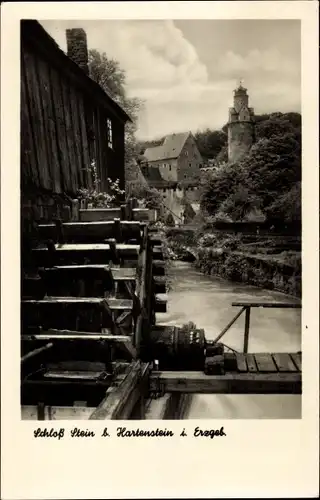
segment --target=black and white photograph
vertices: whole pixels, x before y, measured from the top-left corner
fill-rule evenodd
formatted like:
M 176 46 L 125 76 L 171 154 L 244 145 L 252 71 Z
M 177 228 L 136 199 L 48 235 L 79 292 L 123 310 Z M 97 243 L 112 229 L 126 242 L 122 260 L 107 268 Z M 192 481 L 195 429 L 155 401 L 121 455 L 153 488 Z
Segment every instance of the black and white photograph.
M 12 500 L 93 498 L 316 498 L 319 493 L 319 91 L 317 79 L 319 64 L 319 5 L 312 0 L 246 1 L 163 1 L 69 2 L 4 2 L 1 14 L 1 498 Z
M 91 420 L 300 419 L 301 415 L 302 346 L 301 331 L 301 21 L 296 19 L 162 20 L 57 20 L 25 19 L 21 21 L 21 412 L 22 420 Z

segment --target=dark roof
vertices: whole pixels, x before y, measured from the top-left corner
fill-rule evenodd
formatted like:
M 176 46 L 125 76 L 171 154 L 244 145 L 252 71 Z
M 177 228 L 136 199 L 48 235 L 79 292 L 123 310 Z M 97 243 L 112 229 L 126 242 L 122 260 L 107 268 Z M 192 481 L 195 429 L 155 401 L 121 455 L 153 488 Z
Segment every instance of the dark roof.
M 22 48 L 25 43 L 31 46 L 33 50 L 41 55 L 49 63 L 56 67 L 59 72 L 65 75 L 71 80 L 73 84 L 87 94 L 88 98 L 99 106 L 107 109 L 112 112 L 123 121 L 132 121 L 130 117 L 120 105 L 96 82 L 86 75 L 78 65 L 68 57 L 55 41 L 41 25 L 37 20 L 21 20 L 21 38 Z
M 162 145 L 145 149 L 144 155 L 149 162 L 175 158 L 178 158 L 187 139 L 192 132 L 185 132 L 181 133 L 173 134 L 166 136 Z

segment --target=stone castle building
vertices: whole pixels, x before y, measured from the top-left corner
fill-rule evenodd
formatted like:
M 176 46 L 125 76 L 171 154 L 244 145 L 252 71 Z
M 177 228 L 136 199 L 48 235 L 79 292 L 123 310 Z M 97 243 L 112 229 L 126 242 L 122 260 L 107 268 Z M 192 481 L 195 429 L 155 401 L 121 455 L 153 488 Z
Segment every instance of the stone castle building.
M 253 108 L 249 107 L 249 99 L 246 87 L 245 89 L 240 82 L 240 85 L 234 90 L 234 103 L 233 107 L 229 108 L 228 133 L 228 161 L 231 163 L 241 160 L 249 151 L 254 141 L 254 112 Z
M 144 155 L 148 163 L 149 168 L 155 168 L 159 170 L 160 177 L 165 181 L 181 182 L 187 180 L 198 180 L 200 176 L 200 169 L 203 164 L 203 160 L 199 151 L 195 139 L 190 131 L 185 133 L 178 133 L 167 135 L 164 139 L 163 143 L 159 146 L 148 148 L 145 150 Z
M 142 173 L 150 186 L 156 188 L 162 193 L 163 201 L 163 208 L 165 217 L 169 215 L 173 217 L 175 223 L 178 224 L 186 220 L 186 206 L 188 205 L 189 212 L 196 214 L 199 209 L 199 184 L 203 160 L 195 140 L 191 132 L 171 134 L 165 137 L 161 145 L 153 147 L 147 148 L 143 155 L 144 159 L 140 165 Z

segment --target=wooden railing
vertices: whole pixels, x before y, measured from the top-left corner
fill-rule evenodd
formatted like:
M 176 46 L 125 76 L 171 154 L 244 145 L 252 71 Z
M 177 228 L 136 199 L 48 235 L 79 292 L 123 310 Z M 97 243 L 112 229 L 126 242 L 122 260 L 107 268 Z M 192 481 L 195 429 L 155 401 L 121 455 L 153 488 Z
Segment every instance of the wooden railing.
M 219 334 L 214 340 L 213 343 L 217 342 L 222 338 L 241 315 L 245 312 L 244 342 L 243 347 L 243 352 L 246 353 L 248 352 L 249 335 L 250 325 L 250 318 L 251 308 L 301 308 L 301 303 L 274 302 L 245 301 L 240 302 L 233 302 L 231 306 L 241 307 L 241 309 L 234 317 Z

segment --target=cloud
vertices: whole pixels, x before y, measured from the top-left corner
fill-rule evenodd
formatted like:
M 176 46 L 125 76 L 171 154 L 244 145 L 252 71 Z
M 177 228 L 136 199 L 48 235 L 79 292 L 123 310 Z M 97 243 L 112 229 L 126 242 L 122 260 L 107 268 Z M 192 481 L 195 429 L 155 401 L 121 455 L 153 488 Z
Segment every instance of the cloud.
M 138 137 L 143 138 L 150 138 L 172 132 L 186 130 L 195 130 L 207 127 L 220 128 L 226 123 L 228 115 L 228 107 L 232 105 L 232 92 L 239 78 L 243 78 L 250 95 L 250 104 L 260 113 L 275 111 L 299 111 L 300 101 L 300 58 L 284 57 L 280 49 L 272 44 L 272 33 L 270 33 L 270 48 L 259 49 L 258 40 L 256 47 L 241 53 L 236 47 L 222 47 L 211 56 L 210 47 L 206 47 L 210 54 L 206 59 L 207 66 L 201 61 L 201 49 L 197 50 L 173 21 L 108 21 L 47 21 L 42 24 L 56 40 L 62 49 L 66 50 L 65 29 L 72 27 L 83 27 L 87 34 L 89 48 L 98 50 L 119 61 L 121 67 L 126 71 L 127 90 L 129 97 L 140 97 L 145 101 L 145 105 L 139 117 Z

